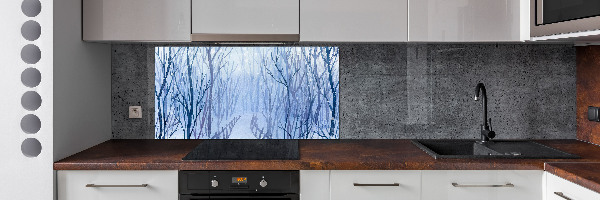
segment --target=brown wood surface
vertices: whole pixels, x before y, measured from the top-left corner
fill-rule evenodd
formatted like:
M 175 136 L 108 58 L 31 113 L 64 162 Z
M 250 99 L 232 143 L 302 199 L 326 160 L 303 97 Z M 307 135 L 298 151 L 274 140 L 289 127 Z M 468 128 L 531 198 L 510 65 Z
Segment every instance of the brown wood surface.
M 600 163 L 586 163 L 576 162 L 572 163 L 568 162 L 564 162 L 560 163 L 546 163 L 545 170 L 549 172 L 562 178 L 575 183 L 589 189 L 594 191 L 600 193 Z
M 579 155 L 583 159 L 566 159 L 562 160 L 552 159 L 442 159 L 436 160 L 414 145 L 408 140 L 301 140 L 299 144 L 300 148 L 300 160 L 278 160 L 270 161 L 248 160 L 217 160 L 195 161 L 181 161 L 184 156 L 203 140 L 110 140 L 57 162 L 53 165 L 55 170 L 499 170 L 528 170 L 542 170 L 545 162 L 600 162 L 600 147 L 588 143 L 575 140 L 541 140 L 537 142 L 571 153 Z
M 578 139 L 598 144 L 600 144 L 600 122 L 592 122 L 587 120 L 587 106 L 593 106 L 600 107 L 600 46 L 587 46 L 583 47 L 577 47 L 576 64 L 577 62 L 577 78 L 576 82 L 577 94 L 577 137 Z

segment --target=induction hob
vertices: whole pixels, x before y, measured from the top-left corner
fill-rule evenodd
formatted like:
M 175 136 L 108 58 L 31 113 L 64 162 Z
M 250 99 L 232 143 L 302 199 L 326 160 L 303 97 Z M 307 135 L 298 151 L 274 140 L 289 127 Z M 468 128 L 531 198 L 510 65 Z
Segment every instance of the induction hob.
M 205 140 L 183 158 L 181 160 L 299 160 L 299 155 L 298 140 L 280 139 L 266 139 L 262 140 L 254 139 L 230 139 L 228 140 Z

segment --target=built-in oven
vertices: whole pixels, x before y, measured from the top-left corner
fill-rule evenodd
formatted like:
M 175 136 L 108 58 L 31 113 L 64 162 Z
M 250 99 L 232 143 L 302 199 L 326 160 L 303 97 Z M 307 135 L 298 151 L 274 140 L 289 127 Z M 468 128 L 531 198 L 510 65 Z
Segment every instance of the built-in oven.
M 547 36 L 599 30 L 600 28 L 600 0 L 531 0 L 531 33 L 532 37 Z
M 179 200 L 204 200 L 208 199 L 231 200 L 254 199 L 277 200 L 299 200 L 299 171 L 179 171 Z

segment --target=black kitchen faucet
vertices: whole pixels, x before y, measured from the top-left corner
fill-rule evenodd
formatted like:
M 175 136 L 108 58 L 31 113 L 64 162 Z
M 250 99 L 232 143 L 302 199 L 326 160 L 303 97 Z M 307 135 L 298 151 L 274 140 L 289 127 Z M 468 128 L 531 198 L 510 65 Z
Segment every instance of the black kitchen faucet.
M 483 111 L 482 115 L 483 119 L 483 123 L 481 125 L 481 141 L 479 142 L 483 143 L 488 142 L 495 137 L 495 132 L 492 130 L 491 125 L 491 118 L 489 119 L 489 123 L 488 125 L 487 110 L 487 96 L 485 87 L 483 83 L 478 83 L 476 87 L 476 91 L 475 95 L 474 100 L 477 101 L 481 99 L 480 94 L 481 91 L 482 100 L 482 105 Z

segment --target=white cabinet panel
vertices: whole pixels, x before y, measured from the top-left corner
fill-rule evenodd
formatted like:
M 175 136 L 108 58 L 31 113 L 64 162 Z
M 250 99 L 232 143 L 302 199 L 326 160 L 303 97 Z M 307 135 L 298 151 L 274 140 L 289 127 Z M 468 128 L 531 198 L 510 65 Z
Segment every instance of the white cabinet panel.
M 2 127 L 0 145 L 0 200 L 51 200 L 53 195 L 53 153 L 55 145 L 54 113 L 55 109 L 54 104 L 55 70 L 54 57 L 55 33 L 56 25 L 62 23 L 54 21 L 56 16 L 63 8 L 54 6 L 63 5 L 64 0 L 59 2 L 42 0 L 38 1 L 8 0 L 1 0 L 0 5 L 0 45 L 0 59 L 2 63 L 0 67 L 2 91 L 2 98 L 0 98 L 0 127 Z M 34 111 L 27 110 L 23 106 L 21 99 L 24 93 L 35 90 L 41 97 L 42 101 L 40 107 Z M 21 78 L 27 68 L 36 68 L 42 76 L 38 86 L 31 88 L 25 85 Z M 38 125 L 39 130 L 34 134 L 26 134 L 21 125 L 27 115 L 34 115 L 39 118 Z M 35 29 L 23 30 L 22 28 L 28 29 L 23 25 L 31 23 L 39 24 L 39 33 Z M 79 84 L 79 79 L 71 79 L 71 84 Z M 37 140 L 41 146 L 31 145 L 36 143 L 27 143 Z M 29 64 L 25 61 L 38 60 L 34 64 Z M 69 1 L 69 3 L 77 4 L 77 2 Z M 40 36 L 36 37 L 36 31 Z M 28 57 L 33 59 L 22 59 Z
M 413 0 L 409 2 L 409 41 L 455 42 L 468 41 L 518 41 L 529 40 L 529 21 L 529 2 L 526 0 Z
M 81 171 L 77 170 L 70 171 L 57 171 L 57 189 L 58 200 L 129 200 L 133 199 L 156 200 L 178 200 L 178 175 L 176 170 L 139 171 L 127 170 L 104 171 L 86 170 Z M 147 187 L 86 187 L 87 184 L 105 185 L 135 185 L 148 184 Z
M 299 9 L 300 4 L 299 0 L 192 0 L 192 32 L 203 34 L 299 34 Z
M 595 200 L 600 199 L 600 194 L 583 187 L 552 174 L 546 172 L 546 181 L 545 200 L 564 200 L 568 198 L 575 200 L 590 200 L 594 199 Z M 562 195 L 563 197 L 559 196 Z
M 83 0 L 83 39 L 87 41 L 189 41 L 191 32 L 191 15 L 190 0 Z
M 423 200 L 482 200 L 515 199 L 542 200 L 542 179 L 543 171 L 529 170 L 463 170 L 459 171 L 455 170 L 433 171 L 423 171 L 422 178 L 422 194 Z M 510 183 L 515 187 L 490 187 L 490 185 L 502 186 Z M 453 183 L 458 184 L 456 187 Z
M 330 181 L 329 179 L 330 175 L 330 170 L 300 170 L 300 200 L 330 200 Z
M 400 42 L 407 41 L 408 31 L 408 9 L 408 0 L 302 0 L 300 12 L 300 41 L 324 41 L 347 42 Z
M 333 170 L 331 173 L 330 185 L 331 183 L 331 200 L 410 200 L 420 200 L 421 176 L 421 171 L 385 171 L 381 170 L 373 171 L 366 170 L 360 171 L 351 171 Z M 374 184 L 380 186 L 373 186 L 365 185 L 361 186 L 356 184 Z M 380 184 L 392 185 L 397 184 L 394 186 L 385 186 Z

